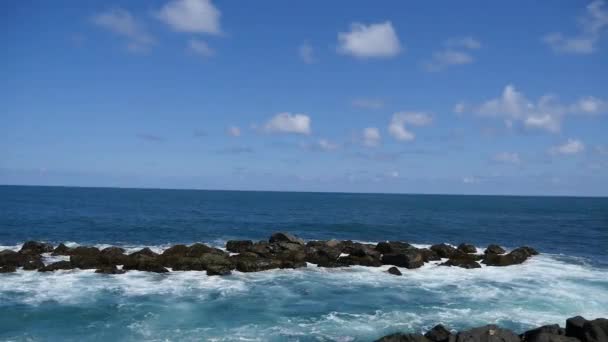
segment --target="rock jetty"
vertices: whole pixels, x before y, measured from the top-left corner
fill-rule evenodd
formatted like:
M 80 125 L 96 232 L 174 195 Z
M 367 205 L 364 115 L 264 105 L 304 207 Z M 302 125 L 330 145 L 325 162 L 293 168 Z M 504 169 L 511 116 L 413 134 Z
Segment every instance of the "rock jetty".
M 224 250 L 198 243 L 190 245 L 174 245 L 158 254 L 148 247 L 129 254 L 121 247 L 108 247 L 103 249 L 87 246 L 69 247 L 64 244 L 56 246 L 43 242 L 31 241 L 26 242 L 19 251 L 7 250 L 0 251 L 0 273 L 14 272 L 18 269 L 43 272 L 74 269 L 95 269 L 95 272 L 105 274 L 120 274 L 132 270 L 162 273 L 173 271 L 204 271 L 209 275 L 229 275 L 234 270 L 242 272 L 256 272 L 268 270 L 305 267 L 309 264 L 315 264 L 319 267 L 346 267 L 356 265 L 374 267 L 391 265 L 389 273 L 395 275 L 401 275 L 401 269 L 415 269 L 431 261 L 436 261 L 442 266 L 467 268 L 480 268 L 482 264 L 499 267 L 520 264 L 539 252 L 530 247 L 519 247 L 507 253 L 502 247 L 492 244 L 481 254 L 473 245 L 464 243 L 456 247 L 444 243 L 434 245 L 429 248 L 417 248 L 404 241 L 386 241 L 375 244 L 333 240 L 323 241 L 306 241 L 289 233 L 276 232 L 267 240 L 254 242 L 250 240 L 232 240 L 227 242 Z M 63 256 L 64 260 L 44 264 L 47 256 Z
M 452 331 L 440 324 L 423 334 L 401 333 L 396 333 L 388 335 L 376 340 L 378 342 L 608 342 L 608 319 L 602 318 L 591 320 L 587 320 L 581 316 L 578 316 L 567 319 L 565 329 L 556 324 L 542 326 L 519 334 L 507 329 L 501 328 L 495 325 L 488 325 L 458 332 Z

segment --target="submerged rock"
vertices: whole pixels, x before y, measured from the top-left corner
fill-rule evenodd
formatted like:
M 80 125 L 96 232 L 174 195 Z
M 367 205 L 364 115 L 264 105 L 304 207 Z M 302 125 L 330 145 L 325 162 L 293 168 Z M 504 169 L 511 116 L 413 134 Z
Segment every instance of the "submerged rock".
M 10 265 L 6 265 L 4 266 L 0 266 L 0 273 L 11 273 L 16 272 L 17 267 Z
M 402 276 L 402 274 L 400 270 L 396 267 L 392 266 L 394 267 L 391 267 L 386 271 L 390 274 L 398 276 Z
M 95 270 L 95 273 L 106 274 L 123 274 L 127 272 L 123 269 L 119 269 L 115 266 L 113 265 L 111 266 L 102 266 L 102 267 Z

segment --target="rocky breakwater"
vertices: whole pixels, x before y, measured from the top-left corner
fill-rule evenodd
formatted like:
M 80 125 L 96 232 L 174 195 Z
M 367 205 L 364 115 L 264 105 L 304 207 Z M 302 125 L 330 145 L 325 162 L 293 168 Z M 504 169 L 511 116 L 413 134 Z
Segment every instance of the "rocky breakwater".
M 501 328 L 495 325 L 488 325 L 458 332 L 452 331 L 442 325 L 438 325 L 423 334 L 397 333 L 385 336 L 377 340 L 377 342 L 608 342 L 608 319 L 602 318 L 591 320 L 587 320 L 581 316 L 578 316 L 567 319 L 565 329 L 556 324 L 543 326 L 518 334 L 510 330 Z
M 307 242 L 291 234 L 278 232 L 265 241 L 237 240 L 228 241 L 224 250 L 198 243 L 191 245 L 175 245 L 157 254 L 148 247 L 129 254 L 121 247 L 109 247 L 102 249 L 94 247 L 81 246 L 72 248 L 62 244 L 55 247 L 47 243 L 32 241 L 26 242 L 19 251 L 8 250 L 0 251 L 0 273 L 14 272 L 19 268 L 44 272 L 73 269 L 95 269 L 97 273 L 118 274 L 133 270 L 161 273 L 172 271 L 204 271 L 209 275 L 228 275 L 234 270 L 242 272 L 255 272 L 273 269 L 306 267 L 310 263 L 322 267 L 346 267 L 356 265 L 374 267 L 391 265 L 389 273 L 395 275 L 401 275 L 399 268 L 412 269 L 418 268 L 429 262 L 435 262 L 442 266 L 460 267 L 469 269 L 482 267 L 480 263 L 490 266 L 507 266 L 522 263 L 539 252 L 529 247 L 521 247 L 508 252 L 498 245 L 489 245 L 482 254 L 472 245 L 464 243 L 456 247 L 446 244 L 439 244 L 426 248 L 417 248 L 405 242 L 399 241 L 387 241 L 374 244 L 335 240 Z M 50 256 L 63 256 L 64 260 L 45 264 L 45 259 Z

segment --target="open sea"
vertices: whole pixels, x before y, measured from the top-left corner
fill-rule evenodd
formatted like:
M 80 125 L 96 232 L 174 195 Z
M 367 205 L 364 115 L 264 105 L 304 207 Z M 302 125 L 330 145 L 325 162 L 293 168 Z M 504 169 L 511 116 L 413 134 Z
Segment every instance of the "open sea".
M 420 269 L 404 270 L 402 278 L 386 274 L 386 268 L 358 267 L 331 269 L 310 267 L 294 270 L 276 270 L 209 277 L 203 272 L 173 272 L 163 275 L 134 271 L 121 275 L 101 275 L 79 270 L 42 273 L 26 271 L 0 275 L 0 341 L 370 341 L 395 331 L 423 332 L 440 323 L 457 330 L 492 323 L 520 332 L 543 324 L 564 323 L 566 318 L 580 314 L 587 318 L 608 317 L 608 198 L 480 196 L 265 192 L 46 187 L 0 186 L 0 249 L 19 249 L 26 240 L 99 246 L 116 245 L 135 250 L 147 245 L 159 251 L 172 244 L 201 242 L 222 247 L 230 239 L 267 239 L 274 231 L 287 231 L 308 240 L 348 239 L 366 242 L 400 240 L 419 245 L 468 242 L 482 248 L 493 242 L 508 248 L 530 245 L 542 253 L 520 265 L 505 267 L 486 267 L 470 270 L 426 264 Z

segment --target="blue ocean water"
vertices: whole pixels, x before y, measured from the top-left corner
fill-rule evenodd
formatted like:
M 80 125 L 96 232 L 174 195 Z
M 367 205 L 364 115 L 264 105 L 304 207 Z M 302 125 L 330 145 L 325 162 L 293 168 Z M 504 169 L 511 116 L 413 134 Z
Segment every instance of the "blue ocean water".
M 309 240 L 337 238 L 364 241 L 402 240 L 421 245 L 443 242 L 452 243 L 469 242 L 481 247 L 494 242 L 510 248 L 528 244 L 543 253 L 523 264 L 504 268 L 489 267 L 473 270 L 426 265 L 418 270 L 405 270 L 403 277 L 388 276 L 382 268 L 357 267 L 333 269 L 311 267 L 295 270 L 275 270 L 250 274 L 237 273 L 224 277 L 209 277 L 200 272 L 173 272 L 161 275 L 134 271 L 112 277 L 79 270 L 44 274 L 24 271 L 0 275 L 0 340 L 68 340 L 165 341 L 204 340 L 227 341 L 369 341 L 395 331 L 421 332 L 440 322 L 456 330 L 492 322 L 520 331 L 539 324 L 563 323 L 567 317 L 580 314 L 589 318 L 608 317 L 608 198 L 469 196 L 255 192 L 0 186 L 0 248 L 18 249 L 23 242 L 29 239 L 90 245 L 120 245 L 134 250 L 147 245 L 159 250 L 171 244 L 201 242 L 221 246 L 229 239 L 266 239 L 273 231 L 288 231 Z

